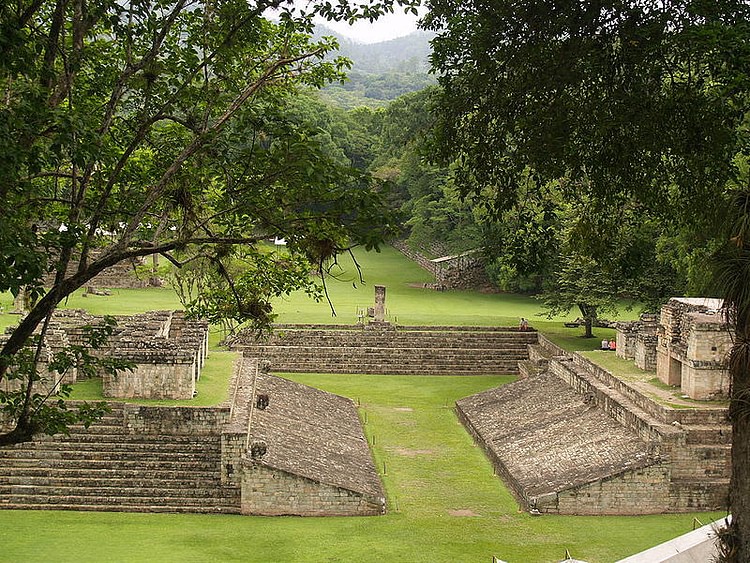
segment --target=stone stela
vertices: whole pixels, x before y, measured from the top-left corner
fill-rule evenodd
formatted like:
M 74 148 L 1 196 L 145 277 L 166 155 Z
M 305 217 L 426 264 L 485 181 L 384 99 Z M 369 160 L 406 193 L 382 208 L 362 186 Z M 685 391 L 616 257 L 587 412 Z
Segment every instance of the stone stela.
M 374 323 L 385 323 L 385 309 L 386 291 L 386 287 L 381 285 L 375 285 L 375 296 L 374 319 Z

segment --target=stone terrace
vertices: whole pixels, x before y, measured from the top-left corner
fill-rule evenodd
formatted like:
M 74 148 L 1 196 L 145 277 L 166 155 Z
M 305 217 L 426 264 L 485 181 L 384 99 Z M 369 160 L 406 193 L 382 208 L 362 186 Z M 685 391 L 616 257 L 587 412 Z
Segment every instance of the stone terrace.
M 227 415 L 227 409 L 141 407 L 114 403 L 110 414 L 87 429 L 73 425 L 70 436 L 37 436 L 33 442 L 0 448 L 0 509 L 56 509 L 135 512 L 240 513 L 240 488 L 221 484 L 221 426 Z
M 370 325 L 277 325 L 271 337 L 264 341 L 257 341 L 251 332 L 241 333 L 229 343 L 230 347 L 270 361 L 277 371 L 288 372 L 360 373 L 422 375 L 469 375 L 518 373 L 518 362 L 528 358 L 527 344 L 537 342 L 536 331 L 522 332 L 510 327 L 437 327 Z
M 639 389 L 619 379 L 580 355 L 566 353 L 540 336 L 541 346 L 532 346 L 531 356 L 539 365 L 538 369 L 525 368 L 524 373 L 534 374 L 524 380 L 456 402 L 459 416 L 486 451 L 497 469 L 523 506 L 546 512 L 589 514 L 629 514 L 725 509 L 728 491 L 731 430 L 726 418 L 726 409 L 721 407 L 675 408 L 659 403 Z
M 31 442 L 0 448 L 0 509 L 58 509 L 140 512 L 186 512 L 276 515 L 287 514 L 327 516 L 383 514 L 386 500 L 354 404 L 350 400 L 272 376 L 255 359 L 243 358 L 234 369 L 232 400 L 219 407 L 160 407 L 110 402 L 111 412 L 88 429 L 74 425 L 69 436 L 38 436 Z

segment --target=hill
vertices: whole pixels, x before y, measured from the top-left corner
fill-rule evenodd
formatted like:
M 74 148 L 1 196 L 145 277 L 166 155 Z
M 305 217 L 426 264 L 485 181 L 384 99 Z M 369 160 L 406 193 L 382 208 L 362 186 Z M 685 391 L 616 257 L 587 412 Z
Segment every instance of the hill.
M 340 46 L 337 54 L 351 59 L 353 64 L 348 81 L 343 84 L 335 84 L 328 87 L 323 91 L 323 96 L 334 104 L 347 109 L 359 106 L 382 107 L 392 100 L 404 94 L 420 90 L 437 82 L 433 76 L 429 74 L 429 56 L 431 52 L 430 41 L 435 34 L 420 31 L 392 40 L 370 44 L 362 44 L 340 35 L 325 26 L 317 26 L 316 36 L 335 36 Z

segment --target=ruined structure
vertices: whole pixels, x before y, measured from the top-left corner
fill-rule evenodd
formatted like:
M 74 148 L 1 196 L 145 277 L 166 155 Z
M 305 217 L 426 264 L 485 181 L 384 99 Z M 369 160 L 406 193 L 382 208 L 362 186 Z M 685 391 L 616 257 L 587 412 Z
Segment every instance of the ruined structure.
M 725 407 L 673 407 L 657 401 L 643 388 L 621 380 L 582 356 L 566 352 L 540 336 L 540 344 L 532 346 L 530 358 L 538 364 L 534 369 L 524 368 L 519 381 L 460 400 L 456 403 L 457 415 L 481 446 L 521 506 L 531 511 L 567 514 L 638 514 L 722 509 L 726 507 L 730 472 L 731 431 Z
M 88 430 L 74 425 L 69 436 L 37 436 L 34 441 L 0 449 L 0 508 L 256 514 L 339 515 L 375 515 L 385 511 L 385 497 L 352 401 L 273 376 L 254 359 L 244 358 L 237 364 L 232 381 L 230 401 L 218 407 L 164 407 L 111 403 L 112 411 Z
M 727 369 L 727 358 L 732 346 L 731 334 L 723 316 L 720 312 L 723 305 L 722 300 L 695 298 L 673 298 L 662 308 L 657 353 L 657 375 L 661 381 L 669 385 L 680 386 L 684 394 L 694 399 L 727 398 L 729 390 L 729 377 Z
M 680 387 L 684 395 L 696 400 L 723 399 L 729 395 L 729 376 L 727 370 L 727 358 L 732 345 L 732 335 L 721 311 L 722 300 L 702 298 L 672 298 L 662 309 L 659 319 L 650 316 L 635 322 L 617 323 L 617 354 L 622 357 L 635 360 L 637 367 L 646 370 L 656 370 L 657 377 L 667 385 Z
M 208 346 L 208 324 L 204 321 L 188 321 L 182 311 L 156 311 L 132 316 L 116 316 L 117 327 L 105 346 L 91 353 L 131 361 L 134 365 L 133 370 L 124 370 L 115 375 L 103 374 L 103 392 L 106 397 L 122 398 L 169 399 L 189 399 L 194 396 L 198 379 L 206 358 Z M 60 309 L 55 312 L 48 329 L 43 344 L 41 374 L 47 373 L 46 366 L 54 354 L 75 345 L 85 345 L 84 332 L 87 326 L 94 326 L 103 322 L 103 317 L 98 317 L 81 310 Z M 38 383 L 39 387 L 47 391 L 59 383 L 75 383 L 80 375 L 75 368 L 64 374 L 51 374 Z M 7 389 L 18 382 L 5 379 L 1 384 Z
M 244 351 L 246 355 L 266 359 L 280 372 L 362 373 L 416 375 L 455 375 L 510 374 L 518 373 L 518 361 L 528 359 L 527 344 L 537 341 L 536 331 L 521 332 L 517 327 L 479 327 L 401 326 L 376 323 L 372 325 L 277 325 L 269 336 L 259 341 L 252 331 L 241 332 L 227 342 L 231 349 Z
M 659 318 L 655 315 L 643 314 L 639 321 L 616 322 L 616 355 L 621 358 L 632 359 L 641 370 L 656 370 L 656 349 L 658 340 Z
M 255 360 L 245 358 L 239 371 L 236 396 L 247 396 L 246 408 L 234 411 L 225 433 L 225 451 L 241 454 L 232 462 L 224 461 L 224 474 L 227 480 L 238 484 L 242 491 L 242 513 L 260 515 L 375 515 L 385 513 L 385 496 L 354 403 L 348 399 L 268 374 L 267 363 L 258 371 Z M 232 468 L 242 467 L 238 475 Z
M 412 249 L 403 241 L 392 241 L 393 247 L 429 272 L 435 276 L 435 283 L 430 285 L 438 290 L 451 289 L 480 289 L 492 286 L 485 269 L 485 263 L 480 253 L 476 250 L 469 251 L 455 255 L 442 255 L 441 249 L 431 249 L 437 253 L 437 258 L 429 258 L 422 253 Z

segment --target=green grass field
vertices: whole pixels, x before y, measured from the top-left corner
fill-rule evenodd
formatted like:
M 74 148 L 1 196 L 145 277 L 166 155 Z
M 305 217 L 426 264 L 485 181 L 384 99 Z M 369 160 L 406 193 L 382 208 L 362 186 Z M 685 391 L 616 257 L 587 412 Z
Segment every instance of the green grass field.
M 450 409 L 456 399 L 511 381 L 511 377 L 427 377 L 297 374 L 289 378 L 355 399 L 361 406 L 361 416 L 389 497 L 389 513 L 379 518 L 265 518 L 232 516 L 95 513 L 0 510 L 0 527 L 3 531 L 0 561 L 170 561 L 337 562 L 491 562 L 493 555 L 514 563 L 561 561 L 567 548 L 574 557 L 591 562 L 611 562 L 691 530 L 695 515 L 704 523 L 720 518 L 721 513 L 624 517 L 532 516 L 521 510 Z M 373 304 L 375 283 L 388 287 L 387 303 L 391 319 L 401 324 L 450 324 L 515 325 L 521 315 L 568 349 L 596 349 L 602 336 L 610 337 L 612 331 L 599 331 L 593 340 L 580 339 L 581 329 L 563 329 L 561 319 L 548 320 L 537 315 L 540 304 L 530 297 L 468 292 L 435 292 L 419 288 L 430 276 L 389 248 L 379 255 L 360 256 L 367 285 L 360 285 L 350 265 L 328 286 L 339 316 L 333 319 L 326 303 L 313 303 L 296 294 L 278 303 L 279 322 L 356 322 L 356 309 Z M 88 308 L 91 312 L 120 314 L 179 306 L 169 290 L 114 290 L 112 296 L 71 297 L 66 306 Z M 225 395 L 225 378 L 233 356 L 214 347 L 194 404 L 213 405 Z M 97 382 L 88 382 L 76 389 L 76 398 L 98 398 Z M 18 317 L 2 314 L 0 325 L 12 324 Z M 8 311 L 11 296 L 3 295 L 0 302 Z

